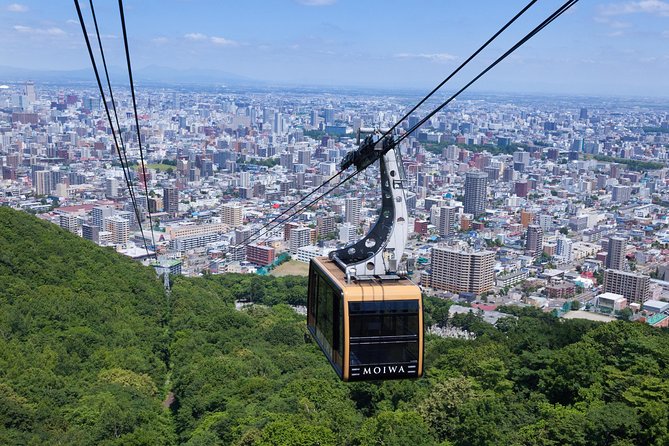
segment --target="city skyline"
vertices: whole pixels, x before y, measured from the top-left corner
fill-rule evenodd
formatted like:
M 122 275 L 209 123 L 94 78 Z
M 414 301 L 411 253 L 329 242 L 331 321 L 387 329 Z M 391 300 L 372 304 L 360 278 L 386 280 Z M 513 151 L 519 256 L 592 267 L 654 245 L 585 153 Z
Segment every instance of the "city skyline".
M 398 2 L 367 2 L 360 4 L 339 0 L 266 1 L 254 7 L 237 3 L 223 4 L 207 1 L 180 1 L 164 3 L 127 1 L 125 6 L 133 65 L 144 79 L 163 75 L 177 83 L 200 77 L 212 83 L 241 82 L 304 86 L 346 86 L 391 89 L 425 89 L 437 84 L 519 9 L 525 2 L 488 2 L 474 6 L 460 1 L 450 5 L 425 1 L 408 6 Z M 580 2 L 475 85 L 471 91 L 582 94 L 627 96 L 660 95 L 669 88 L 669 81 L 663 74 L 669 66 L 669 3 L 661 0 Z M 36 71 L 65 71 L 88 70 L 93 77 L 74 6 L 25 1 L 0 3 L 0 34 L 5 44 L 0 50 L 0 83 L 12 81 L 10 67 Z M 450 89 L 460 87 L 562 3 L 537 3 L 474 64 L 454 80 Z M 123 68 L 122 40 L 116 4 L 95 4 L 109 65 Z M 89 9 L 83 9 L 89 32 L 93 30 Z M 117 75 L 113 81 L 124 82 L 122 68 Z

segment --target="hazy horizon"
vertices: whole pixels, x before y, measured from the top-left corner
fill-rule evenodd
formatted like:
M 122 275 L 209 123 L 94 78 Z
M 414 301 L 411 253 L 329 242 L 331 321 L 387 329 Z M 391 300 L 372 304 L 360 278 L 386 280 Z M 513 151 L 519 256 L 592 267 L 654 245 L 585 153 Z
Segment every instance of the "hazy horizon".
M 344 0 L 278 0 L 249 6 L 249 2 L 179 1 L 166 2 L 126 0 L 125 9 L 134 72 L 146 72 L 148 67 L 164 67 L 180 77 L 171 81 L 176 85 L 189 82 L 187 70 L 193 70 L 193 83 L 217 83 L 207 72 L 223 72 L 246 82 L 290 86 L 424 91 L 436 85 L 526 3 L 521 1 L 468 3 L 462 0 L 447 4 L 434 0 L 416 2 L 410 5 L 397 1 L 356 3 Z M 669 92 L 669 2 L 660 0 L 616 1 L 599 0 L 577 4 L 472 87 L 471 92 L 583 95 L 609 97 L 658 96 L 657 92 Z M 73 3 L 23 1 L 0 3 L 0 35 L 5 43 L 0 49 L 0 59 L 6 71 L 69 71 L 87 70 L 93 82 L 92 70 Z M 494 44 L 449 84 L 453 90 L 459 88 L 562 3 L 551 1 L 536 4 Z M 120 68 L 112 76 L 114 82 L 125 82 L 123 45 L 116 3 L 98 3 L 96 11 L 109 64 Z M 142 73 L 138 80 L 156 77 L 159 83 L 171 83 L 162 73 Z M 95 31 L 86 2 L 81 2 L 89 34 Z

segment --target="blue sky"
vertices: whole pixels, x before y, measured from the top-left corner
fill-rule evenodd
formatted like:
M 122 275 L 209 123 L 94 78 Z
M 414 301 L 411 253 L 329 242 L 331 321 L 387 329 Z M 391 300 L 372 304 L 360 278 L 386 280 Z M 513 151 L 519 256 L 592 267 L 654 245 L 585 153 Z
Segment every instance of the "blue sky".
M 125 10 L 134 67 L 156 66 L 198 70 L 220 70 L 246 77 L 280 84 L 362 86 L 423 89 L 435 85 L 523 6 L 527 1 L 505 0 L 406 0 L 125 0 Z M 560 94 L 669 95 L 669 1 L 659 0 L 583 0 L 484 78 L 475 88 L 485 91 L 551 92 Z M 64 70 L 91 68 L 72 1 L 0 1 L 0 65 L 34 69 Z M 562 3 L 554 0 L 541 0 L 482 56 L 481 60 L 452 84 L 453 88 L 468 80 Z M 116 0 L 94 2 L 111 65 L 123 66 L 122 40 Z M 90 18 L 87 6 L 83 13 Z

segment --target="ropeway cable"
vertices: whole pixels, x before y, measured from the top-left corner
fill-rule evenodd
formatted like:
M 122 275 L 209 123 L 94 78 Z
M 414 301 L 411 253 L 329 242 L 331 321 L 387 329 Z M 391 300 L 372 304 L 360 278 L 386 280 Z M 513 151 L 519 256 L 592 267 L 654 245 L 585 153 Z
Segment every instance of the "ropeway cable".
M 417 109 L 423 104 L 446 83 L 451 79 L 513 23 L 529 9 L 538 0 L 532 0 L 523 8 L 502 27 L 496 32 L 483 44 L 462 63 L 447 77 L 422 99 L 408 112 L 401 118 L 388 130 L 384 133 L 380 139 L 382 139 L 390 134 L 407 118 Z M 251 242 L 252 239 L 264 229 L 277 221 L 284 215 L 289 212 L 312 195 L 328 184 L 344 171 L 339 171 L 324 182 L 318 187 L 312 191 L 285 210 L 278 216 L 271 220 L 258 230 L 247 237 L 235 246 L 245 245 Z
M 539 32 L 580 0 L 570 0 L 565 3 L 506 52 L 487 67 L 472 80 L 445 101 L 394 142 L 390 144 L 387 151 L 397 146 L 413 132 L 462 93 L 470 86 Z M 324 193 L 296 211 L 284 220 L 273 226 L 268 230 L 264 234 L 268 234 L 280 224 L 290 220 L 301 213 L 310 206 L 355 176 L 361 171 L 356 171 L 351 174 Z M 267 224 L 236 246 L 248 244 L 253 236 L 258 234 L 267 226 Z M 275 221 L 286 213 L 288 209 L 278 217 L 272 221 Z M 335 176 L 341 174 L 340 170 Z
M 75 5 L 86 44 L 91 61 L 98 86 L 109 124 L 111 129 L 115 147 L 119 158 L 124 175 L 124 178 L 130 194 L 136 217 L 140 226 L 145 249 L 148 257 L 150 255 L 144 234 L 138 209 L 137 204 L 134 198 L 134 194 L 132 190 L 132 185 L 129 179 L 129 172 L 127 172 L 123 162 L 123 157 L 121 153 L 113 123 L 98 70 L 97 65 L 88 36 L 84 19 L 82 14 L 80 5 L 78 0 L 74 0 Z
M 124 14 L 123 1 L 119 0 L 119 6 L 122 29 L 128 73 L 135 121 L 140 155 L 140 160 L 144 181 L 145 194 L 147 198 L 147 208 L 149 220 L 152 242 L 154 249 L 156 247 L 150 207 L 148 205 L 148 200 L 149 196 L 148 189 L 146 171 L 142 147 L 141 136 L 136 101 L 129 48 Z M 157 260 L 157 255 L 154 255 Z

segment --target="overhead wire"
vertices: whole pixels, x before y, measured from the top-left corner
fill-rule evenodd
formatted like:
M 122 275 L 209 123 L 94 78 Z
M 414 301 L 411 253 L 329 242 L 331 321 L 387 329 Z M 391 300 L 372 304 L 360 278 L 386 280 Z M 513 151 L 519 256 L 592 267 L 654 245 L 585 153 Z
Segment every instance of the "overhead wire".
M 132 189 L 132 185 L 129 178 L 129 173 L 127 170 L 127 162 L 124 167 L 124 158 L 121 152 L 116 133 L 107 102 L 105 93 L 102 84 L 96 61 L 88 35 L 80 5 L 78 0 L 74 0 L 81 27 L 98 86 L 105 111 L 111 130 L 114 143 L 121 165 L 127 187 L 129 191 L 135 214 L 139 224 L 147 256 L 151 255 L 150 254 L 144 235 L 138 208 Z
M 380 137 L 381 140 L 390 134 L 405 120 L 451 79 L 463 68 L 521 16 L 533 5 L 539 0 L 532 0 L 500 28 L 485 42 L 463 62 L 429 93 L 422 98 L 419 102 Z M 344 170 L 340 170 L 329 178 L 314 190 L 310 192 L 285 210 L 278 216 L 271 220 L 262 227 L 247 237 L 235 246 L 244 245 L 250 243 L 254 236 L 263 231 L 263 229 L 271 225 L 277 221 L 284 215 L 296 207 L 301 203 L 324 187 L 341 174 Z
M 392 126 L 387 130 L 383 134 L 379 139 L 382 139 L 391 134 L 398 126 L 421 106 L 459 72 L 472 60 L 479 54 L 502 33 L 527 11 L 527 10 L 539 0 L 532 0 L 503 26 L 496 31 L 493 35 L 463 62 L 430 92 L 426 95 L 410 110 Z
M 405 139 L 437 113 L 456 98 L 463 92 L 489 71 L 524 44 L 565 12 L 580 0 L 568 0 L 559 8 L 524 37 L 488 66 L 469 82 L 440 105 L 428 114 L 417 123 L 408 131 L 399 137 L 398 141 L 393 143 L 393 146 L 400 144 Z
M 560 16 L 580 0 L 569 0 L 561 6 L 502 55 L 489 65 L 474 78 L 435 109 L 427 115 L 404 134 L 399 137 L 397 141 L 393 141 L 386 150 L 386 152 L 397 146 L 428 120 L 456 98 L 469 87 L 498 64 Z M 258 238 L 265 234 L 270 234 L 280 224 L 289 221 L 338 187 L 345 183 L 362 171 L 356 170 L 344 179 L 310 202 L 300 208 L 288 217 L 272 227 L 263 234 L 259 235 Z M 267 224 L 253 234 L 258 235 L 267 226 Z M 284 211 L 281 215 L 273 220 L 274 222 L 288 211 Z M 246 238 L 246 240 L 251 239 L 253 235 Z M 341 171 L 334 176 L 341 174 Z M 243 245 L 241 243 L 235 246 Z
M 147 208 L 151 234 L 152 243 L 155 251 L 156 244 L 154 232 L 153 228 L 151 211 L 148 205 L 148 200 L 149 196 L 148 189 L 146 171 L 142 147 L 141 136 L 136 100 L 131 63 L 130 54 L 127 36 L 125 18 L 124 14 L 123 1 L 118 0 L 121 22 L 126 59 L 129 78 L 132 101 L 135 122 L 140 156 L 140 160 L 144 183 L 145 194 L 147 198 Z M 154 255 L 157 260 L 157 256 L 154 252 Z
M 89 3 L 94 24 L 100 53 L 103 64 L 104 71 L 106 79 L 115 120 L 121 147 L 121 151 L 123 155 L 123 160 L 127 168 L 129 169 L 129 164 L 127 160 L 127 154 L 124 141 L 122 134 L 117 111 L 116 104 L 106 62 L 106 59 L 99 30 L 97 19 L 94 7 L 93 0 L 89 0 Z M 134 195 L 134 188 L 130 190 L 131 196 Z

